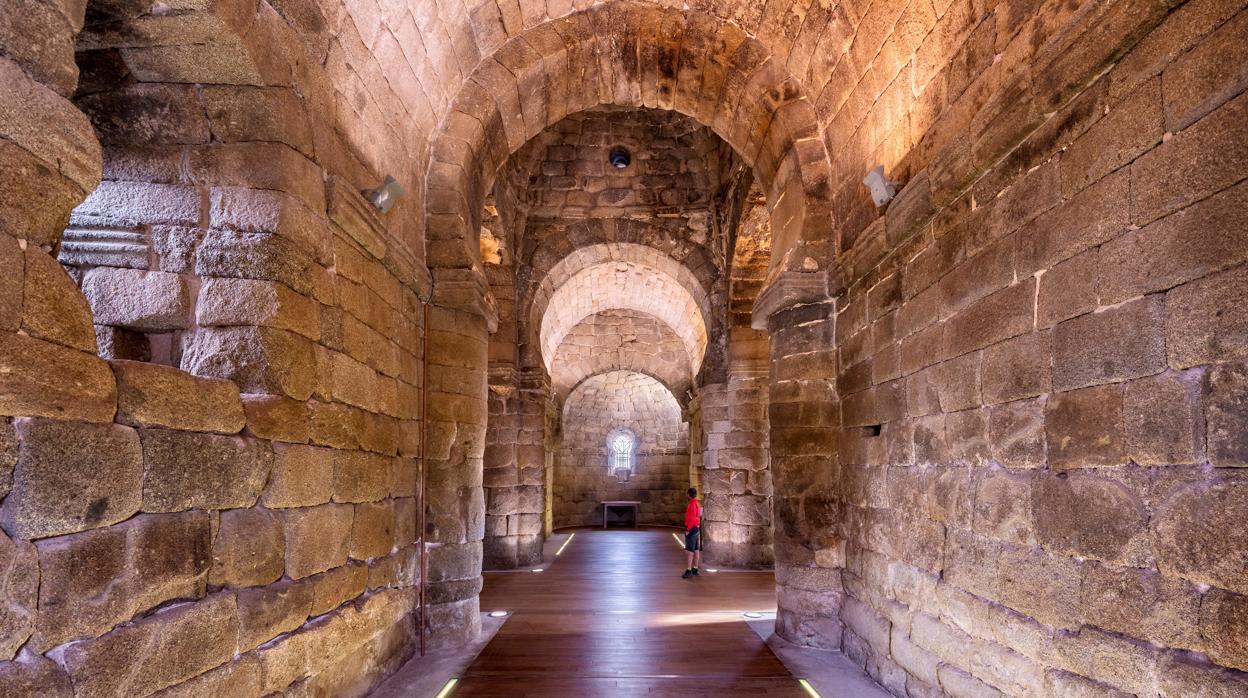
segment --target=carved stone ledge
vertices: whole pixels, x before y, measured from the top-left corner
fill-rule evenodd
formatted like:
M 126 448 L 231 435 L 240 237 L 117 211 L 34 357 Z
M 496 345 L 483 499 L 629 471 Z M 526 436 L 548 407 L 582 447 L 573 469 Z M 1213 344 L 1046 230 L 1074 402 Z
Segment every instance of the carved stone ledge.
M 751 322 L 752 329 L 767 330 L 769 319 L 777 313 L 798 306 L 826 302 L 832 299 L 829 289 L 829 276 L 826 270 L 807 272 L 780 270 L 772 276 L 758 296 L 752 309 Z
M 486 320 L 489 333 L 497 331 L 499 317 L 496 303 L 484 274 L 478 266 L 471 268 L 444 268 L 434 270 L 433 283 L 432 303 L 437 306 L 478 315 Z

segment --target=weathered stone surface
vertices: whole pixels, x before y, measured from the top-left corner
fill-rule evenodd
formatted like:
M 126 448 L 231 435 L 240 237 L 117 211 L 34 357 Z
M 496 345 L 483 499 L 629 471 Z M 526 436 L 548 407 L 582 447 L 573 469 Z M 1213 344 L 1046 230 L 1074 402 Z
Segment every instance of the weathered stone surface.
M 154 512 L 179 511 L 194 508 L 219 509 L 243 508 L 255 505 L 273 464 L 273 450 L 267 443 L 250 439 L 159 429 L 143 429 L 141 435 L 145 470 L 143 480 L 143 510 Z
M 241 589 L 237 595 L 238 611 L 240 624 L 239 651 L 246 652 L 285 632 L 289 632 L 301 626 L 308 618 L 314 596 L 314 585 L 309 581 L 283 582 L 267 587 L 254 589 Z
M 96 347 L 91 310 L 75 283 L 56 260 L 38 248 L 28 246 L 25 256 L 25 281 L 23 298 L 21 328 L 32 336 L 87 352 L 94 352 Z
M 77 696 L 144 695 L 189 679 L 232 659 L 238 631 L 235 597 L 231 594 L 218 594 L 195 603 L 176 606 L 92 640 L 63 646 L 52 653 L 53 658 L 71 675 Z
M 83 277 L 82 290 L 90 304 L 96 323 L 123 327 L 137 330 L 158 332 L 186 328 L 191 324 L 190 312 L 191 302 L 184 278 L 172 273 L 108 267 L 98 267 L 88 271 Z
M 368 572 L 366 565 L 354 563 L 332 569 L 326 572 L 316 575 L 307 581 L 314 586 L 314 595 L 310 612 L 310 616 L 319 616 L 337 607 L 346 601 L 362 594 L 366 587 Z
M 254 657 L 244 656 L 235 661 L 216 668 L 189 680 L 153 694 L 153 698 L 217 698 L 221 696 L 228 696 L 240 698 L 259 698 L 260 694 L 261 676 L 259 663 Z
M 1200 633 L 1209 649 L 1210 658 L 1219 664 L 1248 672 L 1248 605 L 1248 596 L 1228 592 L 1218 589 L 1212 589 L 1201 603 L 1199 613 Z
M 25 255 L 15 237 L 5 234 L 0 236 L 0 268 L 6 269 L 6 273 L 0 276 L 0 330 L 11 332 L 19 329 L 21 325 L 23 305 Z
M 196 375 L 217 377 L 234 381 L 244 393 L 284 394 L 297 400 L 305 400 L 311 396 L 315 383 L 314 370 L 315 362 L 312 341 L 283 330 L 261 327 L 232 327 L 224 328 L 202 329 L 196 332 L 181 361 L 181 368 Z
M 7 495 L 11 489 L 13 470 L 18 460 L 18 443 L 16 430 L 13 425 L 8 419 L 0 420 L 0 499 Z
M 1233 466 L 1248 467 L 1248 364 L 1227 364 L 1214 367 L 1207 376 L 1206 417 L 1208 424 L 1207 438 L 1210 461 L 1220 467 Z
M 35 623 L 36 605 L 36 595 L 39 585 L 39 566 L 34 545 L 20 540 L 13 540 L 0 532 L 0 666 L 12 658 L 31 635 Z M 0 678 L 0 688 L 4 688 L 4 681 Z
M 333 463 L 335 450 L 313 446 L 274 444 L 275 458 L 272 474 L 261 501 L 267 508 L 286 508 L 310 506 L 329 502 L 333 492 Z
M 352 559 L 363 560 L 380 557 L 389 554 L 394 546 L 395 534 L 395 514 L 393 506 L 389 501 L 356 504 L 353 521 L 349 554 Z
M 1243 594 L 1248 593 L 1248 578 L 1242 573 L 1248 566 L 1248 530 L 1238 524 L 1248 513 L 1248 480 L 1239 474 L 1206 481 L 1179 482 L 1157 494 L 1154 514 L 1150 522 L 1150 530 L 1158 568 L 1164 573 L 1220 587 Z
M 1039 479 L 1032 494 L 1038 541 L 1047 548 L 1124 565 L 1143 566 L 1151 563 L 1152 556 L 1145 529 L 1149 516 L 1143 493 L 1145 489 L 1139 477 L 1127 474 L 1120 479 L 1095 473 L 1048 474 Z
M 1197 280 L 1171 290 L 1166 296 L 1166 345 L 1169 364 L 1175 368 L 1185 368 L 1207 363 L 1248 360 L 1248 289 L 1248 265 Z
M 0 663 L 0 694 L 14 698 L 72 698 L 74 694 L 69 676 L 62 668 L 52 661 L 40 656 L 29 653 L 23 653 L 14 661 Z
M 284 568 L 284 535 L 280 515 L 260 508 L 250 509 L 236 509 L 222 512 L 213 542 L 212 565 L 209 579 L 211 584 L 232 587 L 258 586 L 274 582 L 282 576 Z
M 1195 462 L 1203 449 L 1203 435 L 1200 428 L 1199 386 L 1195 376 L 1168 373 L 1133 381 L 1127 384 L 1124 391 L 1123 408 L 1127 455 L 1133 462 L 1144 465 L 1189 464 Z
M 395 458 L 366 452 L 338 450 L 333 452 L 333 500 L 337 502 L 366 502 L 380 500 L 388 495 L 391 487 Z
M 982 375 L 984 404 L 994 404 L 1033 397 L 1049 392 L 1051 385 L 1051 332 L 1026 334 L 990 347 L 984 351 Z
M 244 422 L 243 409 L 237 386 L 226 380 L 198 378 L 176 368 L 132 361 L 111 361 L 111 366 L 118 382 L 118 420 L 128 425 L 140 427 L 158 427 L 225 434 L 234 434 L 242 429 Z
M 283 284 L 259 280 L 214 278 L 207 280 L 201 288 L 196 309 L 196 318 L 200 326 L 263 326 L 292 331 L 313 340 L 320 339 L 319 309 L 316 302 L 291 290 Z
M 1047 448 L 1050 465 L 1055 468 L 1074 468 L 1123 465 L 1126 460 L 1125 437 L 1123 418 L 1123 389 L 1121 385 L 1104 385 L 1051 395 L 1047 403 L 1045 418 Z
M 202 597 L 206 589 L 210 559 L 211 535 L 209 517 L 205 511 L 173 514 L 141 515 L 117 526 L 43 540 L 37 544 L 41 574 L 38 623 L 33 646 L 45 650 L 70 640 L 103 634 L 132 616 L 171 599 Z
M 18 334 L 0 333 L 0 415 L 28 415 L 94 422 L 112 422 L 117 400 L 115 379 L 107 364 L 95 356 Z
M 136 433 L 131 429 L 118 425 L 97 425 L 33 418 L 17 420 L 17 433 L 21 444 L 11 492 L 0 508 L 0 522 L 11 535 L 28 539 L 59 535 L 117 523 L 137 512 L 141 503 L 142 457 Z
M 989 431 L 992 457 L 1006 467 L 1042 467 L 1046 461 L 1045 416 L 1045 398 L 1037 398 L 1030 400 L 1013 402 L 993 407 L 990 413 Z
M 280 512 L 283 519 L 286 546 L 285 559 L 287 577 L 298 579 L 344 564 L 347 560 L 352 529 L 353 507 L 348 504 L 324 504 L 319 506 L 284 510 Z
M 1152 295 L 1103 312 L 1085 315 L 1060 323 L 1055 330 L 1053 356 L 1053 389 L 1065 390 L 1150 375 L 1161 371 L 1167 362 L 1164 338 L 1164 298 L 1159 295 Z
M 243 400 L 243 407 L 246 413 L 247 427 L 249 433 L 260 438 L 299 443 L 308 442 L 311 423 L 311 415 L 306 403 L 276 395 L 244 395 Z

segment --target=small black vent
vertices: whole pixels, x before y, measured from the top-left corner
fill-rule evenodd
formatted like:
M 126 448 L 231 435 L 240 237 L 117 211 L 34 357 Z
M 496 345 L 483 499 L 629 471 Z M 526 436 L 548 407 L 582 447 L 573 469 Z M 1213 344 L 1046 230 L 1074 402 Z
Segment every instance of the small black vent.
M 865 437 L 877 437 L 881 435 L 882 431 L 882 425 L 877 424 L 863 427 L 863 433 Z
M 631 162 L 631 155 L 628 150 L 622 147 L 616 147 L 611 150 L 609 154 L 609 161 L 611 165 L 617 169 L 624 169 L 628 167 Z

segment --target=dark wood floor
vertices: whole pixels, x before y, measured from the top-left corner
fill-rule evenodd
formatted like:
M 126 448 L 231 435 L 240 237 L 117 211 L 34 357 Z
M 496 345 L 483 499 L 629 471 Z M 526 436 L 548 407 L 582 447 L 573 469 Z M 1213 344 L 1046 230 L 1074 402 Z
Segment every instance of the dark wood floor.
M 516 572 L 486 573 L 481 610 L 507 610 L 514 613 L 465 673 L 453 696 L 715 696 L 805 696 L 801 687 L 740 615 L 747 610 L 775 610 L 774 583 L 771 574 L 753 572 L 705 574 L 695 579 L 682 580 L 683 552 L 669 530 L 580 530 L 553 564 L 542 573 Z

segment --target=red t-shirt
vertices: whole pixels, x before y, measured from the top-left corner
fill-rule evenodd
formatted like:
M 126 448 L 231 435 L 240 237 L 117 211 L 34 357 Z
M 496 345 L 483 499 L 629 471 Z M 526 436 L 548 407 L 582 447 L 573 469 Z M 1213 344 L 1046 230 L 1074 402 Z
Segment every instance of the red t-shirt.
M 701 511 L 701 507 L 696 498 L 690 500 L 687 506 L 685 514 L 685 527 L 688 532 L 695 527 L 700 526 Z

